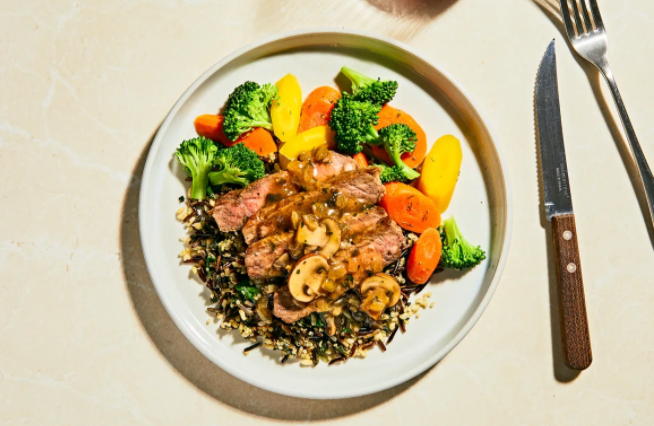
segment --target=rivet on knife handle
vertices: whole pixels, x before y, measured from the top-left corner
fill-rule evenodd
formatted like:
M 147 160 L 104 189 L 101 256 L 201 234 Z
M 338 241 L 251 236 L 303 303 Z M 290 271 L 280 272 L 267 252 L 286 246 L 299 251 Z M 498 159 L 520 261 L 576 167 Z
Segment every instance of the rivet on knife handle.
M 576 233 L 574 214 L 552 216 L 553 245 L 556 263 L 556 271 L 559 287 L 559 296 L 561 323 L 561 331 L 564 354 L 564 359 L 569 367 L 576 370 L 583 370 L 589 367 L 592 362 L 592 357 L 583 285 L 582 271 Z

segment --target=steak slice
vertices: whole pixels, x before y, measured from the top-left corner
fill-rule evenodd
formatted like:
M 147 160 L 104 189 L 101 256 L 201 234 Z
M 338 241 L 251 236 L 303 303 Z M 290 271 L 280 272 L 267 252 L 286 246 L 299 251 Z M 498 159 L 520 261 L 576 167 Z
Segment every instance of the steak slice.
M 224 232 L 236 231 L 240 230 L 249 218 L 263 208 L 267 203 L 277 201 L 298 192 L 298 187 L 292 182 L 290 174 L 286 171 L 282 171 L 265 177 L 254 182 L 241 190 L 234 190 L 221 197 L 217 200 L 213 210 L 213 216 L 217 223 L 220 230 Z
M 251 279 L 260 279 L 276 277 L 280 277 L 286 275 L 286 271 L 281 268 L 276 268 L 273 263 L 284 254 L 288 252 L 291 244 L 295 236 L 295 232 L 287 232 L 270 236 L 256 242 L 248 247 L 245 256 L 245 264 L 247 269 L 248 275 Z
M 286 272 L 283 268 L 274 266 L 274 262 L 290 250 L 290 246 L 295 236 L 294 232 L 286 232 L 281 234 L 271 235 L 256 242 L 249 246 L 245 255 L 245 263 L 248 272 L 248 276 L 252 279 L 263 279 L 286 276 Z M 351 241 L 362 231 L 373 226 L 388 217 L 386 212 L 383 208 L 376 206 L 361 213 L 350 213 L 344 214 L 342 218 L 337 221 L 343 230 L 342 237 L 342 241 Z
M 260 210 L 268 203 L 278 201 L 299 191 L 299 186 L 287 171 L 282 171 L 265 177 L 254 182 L 241 190 L 235 190 L 230 192 L 218 199 L 213 210 L 213 215 L 221 231 L 227 232 L 240 230 L 249 218 Z M 317 181 L 323 182 L 336 176 L 343 172 L 357 170 L 357 162 L 350 157 L 331 151 L 320 163 L 314 163 L 315 170 L 314 176 Z
M 344 264 L 348 272 L 352 277 L 351 286 L 357 285 L 370 275 L 381 272 L 387 265 L 400 258 L 405 243 L 405 239 L 399 226 L 388 217 L 377 225 L 371 230 L 361 234 L 355 238 L 355 244 L 351 247 L 336 253 L 333 259 Z M 277 291 L 274 296 L 274 315 L 286 322 L 291 323 L 310 314 L 319 310 L 317 300 L 304 304 L 296 301 L 292 296 L 287 285 Z M 329 297 L 335 299 L 341 295 L 332 293 Z M 343 287 L 342 292 L 348 290 Z
M 338 252 L 333 256 L 333 261 L 344 264 L 348 273 L 353 276 L 353 284 L 358 284 L 369 276 L 381 272 L 385 266 L 399 259 L 405 246 L 405 238 L 400 227 L 391 219 L 387 218 L 372 229 L 360 234 L 354 239 L 353 246 Z
M 352 157 L 339 154 L 333 151 L 329 151 L 328 155 L 319 162 L 314 162 L 315 171 L 314 176 L 316 180 L 322 182 L 327 180 L 344 172 L 356 170 L 358 166 L 357 162 Z
M 267 236 L 283 232 L 291 229 L 291 215 L 293 211 L 303 214 L 312 213 L 312 206 L 317 203 L 330 203 L 338 193 L 351 200 L 343 210 L 347 212 L 361 210 L 362 206 L 375 204 L 384 196 L 385 188 L 382 184 L 379 177 L 381 169 L 377 168 L 367 168 L 369 169 L 356 170 L 345 172 L 325 182 L 321 188 L 289 196 L 278 202 L 261 209 L 257 214 L 250 218 L 242 229 L 243 235 L 246 243 L 251 244 Z
M 290 324 L 318 310 L 317 306 L 314 302 L 308 303 L 309 304 L 296 301 L 291 294 L 288 286 L 284 286 L 275 292 L 274 297 L 274 315 L 281 319 L 285 322 Z

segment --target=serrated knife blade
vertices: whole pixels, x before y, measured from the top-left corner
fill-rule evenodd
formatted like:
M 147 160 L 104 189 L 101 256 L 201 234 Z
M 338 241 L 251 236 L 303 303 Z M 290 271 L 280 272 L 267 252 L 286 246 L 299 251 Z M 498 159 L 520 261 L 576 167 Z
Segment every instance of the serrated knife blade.
M 560 310 L 561 334 L 564 360 L 569 367 L 576 370 L 583 370 L 589 367 L 592 362 L 592 356 L 585 301 L 581 264 L 577 239 L 577 233 L 571 198 L 560 111 L 556 63 L 555 44 L 553 40 L 548 47 L 541 62 L 537 77 L 535 94 L 537 134 L 540 154 L 544 203 L 547 219 L 552 222 L 553 249 L 557 275 Z
M 537 123 L 540 146 L 540 157 L 544 194 L 544 203 L 547 219 L 551 222 L 552 216 L 573 213 L 563 135 L 560 110 L 556 64 L 555 44 L 553 40 L 548 47 L 539 68 L 536 85 L 536 101 Z

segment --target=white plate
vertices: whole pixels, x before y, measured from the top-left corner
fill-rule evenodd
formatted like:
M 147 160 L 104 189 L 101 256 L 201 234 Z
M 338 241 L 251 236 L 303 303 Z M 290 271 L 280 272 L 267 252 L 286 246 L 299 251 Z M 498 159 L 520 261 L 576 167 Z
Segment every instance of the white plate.
M 438 362 L 469 332 L 488 304 L 499 279 L 507 255 L 511 220 L 511 203 L 504 163 L 481 116 L 461 86 L 435 65 L 409 47 L 390 39 L 347 30 L 297 31 L 263 40 L 229 55 L 203 74 L 182 96 L 169 113 L 158 132 L 148 155 L 141 186 L 139 212 L 141 238 L 148 269 L 161 300 L 180 330 L 206 356 L 220 367 L 246 382 L 274 392 L 304 398 L 341 398 L 363 395 L 386 389 L 412 378 Z M 208 291 L 190 274 L 188 265 L 180 265 L 178 254 L 182 248 L 180 238 L 187 234 L 175 217 L 179 196 L 186 193 L 185 176 L 172 156 L 181 141 L 195 136 L 193 121 L 197 115 L 217 112 L 233 88 L 247 80 L 263 83 L 276 81 L 288 72 L 297 76 L 305 96 L 317 86 L 336 84 L 335 79 L 344 64 L 367 74 L 399 81 L 399 91 L 392 105 L 409 113 L 423 126 L 430 144 L 444 134 L 453 134 L 462 140 L 464 154 L 461 174 L 449 212 L 455 215 L 467 238 L 487 250 L 488 259 L 466 274 L 438 274 L 428 287 L 436 306 L 423 312 L 420 319 L 411 319 L 405 334 L 398 333 L 386 353 L 373 349 L 366 359 L 352 359 L 343 364 L 308 368 L 293 364 L 280 365 L 278 351 L 256 350 L 246 357 L 241 352 L 248 343 L 235 332 L 220 331 L 216 322 L 207 325 Z

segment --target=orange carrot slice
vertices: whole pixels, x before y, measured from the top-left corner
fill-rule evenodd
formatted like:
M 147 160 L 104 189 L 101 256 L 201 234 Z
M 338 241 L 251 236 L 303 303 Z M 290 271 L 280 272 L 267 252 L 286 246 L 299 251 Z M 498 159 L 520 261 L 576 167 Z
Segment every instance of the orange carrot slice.
M 407 275 L 410 280 L 417 284 L 423 284 L 427 282 L 437 267 L 441 256 L 442 246 L 440 234 L 435 228 L 429 228 L 422 233 L 414 245 L 409 256 L 407 264 Z
M 239 137 L 235 143 L 242 142 L 247 147 L 251 149 L 259 155 L 264 156 L 277 152 L 277 146 L 270 132 L 263 128 L 255 128 L 255 129 Z
M 365 168 L 369 166 L 369 163 L 367 158 L 364 153 L 358 153 L 353 156 L 353 158 L 357 164 L 358 168 Z
M 334 107 L 336 102 L 341 96 L 340 92 L 333 88 L 326 86 L 322 86 L 311 92 L 303 103 L 301 113 L 298 134 L 311 128 L 328 124 L 330 118 L 331 112 Z
M 441 216 L 434 202 L 415 188 L 408 185 L 396 182 L 392 182 L 385 185 L 386 192 L 379 205 L 383 207 L 394 221 L 401 227 L 409 231 L 417 233 L 421 233 L 430 228 L 437 228 L 440 224 Z
M 199 135 L 220 143 L 227 147 L 233 146 L 236 142 L 230 140 L 223 132 L 223 115 L 204 114 L 197 117 L 194 122 L 194 126 L 196 131 Z

